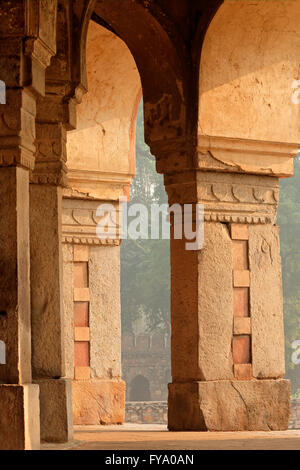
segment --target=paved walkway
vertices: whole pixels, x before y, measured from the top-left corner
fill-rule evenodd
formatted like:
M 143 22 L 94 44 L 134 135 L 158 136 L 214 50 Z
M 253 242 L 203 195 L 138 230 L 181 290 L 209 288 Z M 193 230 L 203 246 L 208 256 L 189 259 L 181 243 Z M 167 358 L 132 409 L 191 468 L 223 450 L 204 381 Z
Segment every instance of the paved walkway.
M 209 432 L 168 432 L 166 426 L 162 425 L 138 425 L 129 423 L 122 426 L 75 426 L 74 441 L 70 443 L 61 445 L 55 444 L 43 444 L 41 448 L 46 449 L 64 450 L 68 449 L 77 450 L 193 450 L 300 450 L 300 430 L 292 430 L 281 432 L 219 432 L 215 433 Z

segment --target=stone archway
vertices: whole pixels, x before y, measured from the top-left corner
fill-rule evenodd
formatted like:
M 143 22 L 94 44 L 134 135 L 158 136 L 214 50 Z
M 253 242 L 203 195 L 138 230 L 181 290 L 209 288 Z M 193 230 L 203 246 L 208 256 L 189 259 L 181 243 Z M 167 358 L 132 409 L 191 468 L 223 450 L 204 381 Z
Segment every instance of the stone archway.
M 138 71 L 132 55 L 124 42 L 111 31 L 91 20 L 86 43 L 87 53 L 86 59 L 88 91 L 77 108 L 77 128 L 67 134 L 67 147 L 68 187 L 63 194 L 62 230 L 64 263 L 64 303 L 66 339 L 64 343 L 67 375 L 72 379 L 74 424 L 123 423 L 125 404 L 125 385 L 121 378 L 121 322 L 120 299 L 120 230 L 112 237 L 102 240 L 97 237 L 96 226 L 100 219 L 96 214 L 99 204 L 109 204 L 119 212 L 119 198 L 129 198 L 130 185 L 135 174 L 135 123 L 141 95 L 141 85 Z
M 186 289 L 185 297 L 176 287 L 176 326 L 189 345 L 183 355 L 179 334 L 175 334 L 175 347 L 176 383 L 170 386 L 169 427 L 180 430 L 184 421 L 187 428 L 216 430 L 253 429 L 286 429 L 288 425 L 290 393 L 288 381 L 283 379 L 285 373 L 281 275 L 281 261 L 279 251 L 279 229 L 276 225 L 276 216 L 279 194 L 279 178 L 293 175 L 293 159 L 297 155 L 300 137 L 298 122 L 299 110 L 295 107 L 292 98 L 294 80 L 298 78 L 300 45 L 297 27 L 300 11 L 296 2 L 226 2 L 220 6 L 209 26 L 202 46 L 199 79 L 199 102 L 197 170 L 194 200 L 205 205 L 205 245 L 202 253 L 191 255 L 186 274 L 191 284 L 193 278 L 198 278 L 198 289 Z M 185 365 L 194 353 L 193 368 L 186 369 Z M 186 299 L 184 312 L 179 302 Z M 178 412 L 180 404 L 184 403 L 182 412 Z M 262 409 L 266 418 L 261 421 Z M 222 411 L 216 406 L 216 401 L 221 405 Z M 186 195 L 182 194 L 182 200 L 187 201 Z M 194 397 L 185 399 L 189 393 Z

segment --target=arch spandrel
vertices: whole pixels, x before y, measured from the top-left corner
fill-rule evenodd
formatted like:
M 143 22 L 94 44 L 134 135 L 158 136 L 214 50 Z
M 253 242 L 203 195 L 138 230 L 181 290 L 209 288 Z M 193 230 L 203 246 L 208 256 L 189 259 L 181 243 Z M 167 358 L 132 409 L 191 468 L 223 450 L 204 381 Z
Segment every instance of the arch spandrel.
M 300 141 L 299 113 L 300 109 L 293 99 L 295 81 L 299 79 L 300 35 L 299 31 L 300 9 L 299 3 L 293 0 L 283 1 L 239 2 L 228 0 L 223 3 L 214 17 L 206 34 L 202 50 L 199 84 L 199 103 L 198 142 L 201 153 L 210 148 L 220 168 L 224 165 L 229 169 L 237 166 L 241 166 L 241 171 L 286 176 L 290 176 L 293 171 L 293 158 L 297 153 L 297 148 Z
M 186 68 L 184 67 L 183 48 L 182 43 L 174 44 L 165 28 L 170 27 L 165 15 L 166 26 L 161 24 L 161 18 L 158 20 L 149 8 L 139 3 L 126 0 L 98 1 L 95 6 L 95 13 L 109 24 L 124 41 L 129 48 L 135 60 L 140 73 L 143 91 L 145 114 L 145 131 L 146 141 L 150 146 L 153 142 L 168 138 L 181 138 L 186 131 L 186 114 L 185 105 L 187 81 L 185 79 Z
M 103 196 L 99 187 L 97 190 L 97 182 L 111 181 L 113 179 L 119 180 L 119 186 L 122 182 L 129 184 L 135 173 L 135 125 L 138 107 L 141 97 L 141 88 L 140 79 L 135 62 L 129 50 L 123 41 L 110 31 L 92 21 L 90 23 L 87 41 L 87 59 L 88 93 L 84 95 L 81 104 L 77 105 L 77 126 L 75 130 L 68 133 L 67 146 L 69 183 L 75 188 L 94 196 Z M 88 181 L 91 174 L 93 181 Z

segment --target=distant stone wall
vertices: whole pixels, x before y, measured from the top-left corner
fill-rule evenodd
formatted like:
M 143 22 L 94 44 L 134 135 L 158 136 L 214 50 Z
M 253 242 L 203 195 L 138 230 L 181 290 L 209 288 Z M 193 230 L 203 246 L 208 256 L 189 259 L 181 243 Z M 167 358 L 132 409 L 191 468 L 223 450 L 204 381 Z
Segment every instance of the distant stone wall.
M 300 429 L 300 398 L 296 398 L 298 399 L 292 399 L 291 402 L 291 417 L 289 429 Z
M 167 401 L 154 401 L 152 402 L 126 402 L 125 415 L 125 422 L 134 423 L 139 423 L 148 424 L 152 423 L 159 424 L 167 424 Z M 300 429 L 300 398 L 296 399 L 291 399 L 291 416 L 289 429 Z
M 149 334 L 144 334 L 134 335 L 130 333 L 124 333 L 122 336 L 122 375 L 123 379 L 126 383 L 126 400 L 138 400 L 145 401 L 149 400 L 147 396 L 143 395 L 138 398 L 132 396 L 132 388 L 134 379 L 138 376 L 143 376 L 149 382 L 150 394 L 150 399 L 156 402 L 162 402 L 167 400 L 168 394 L 167 384 L 171 382 L 170 340 L 170 335 L 159 331 Z
M 125 422 L 142 424 L 167 424 L 167 411 L 168 407 L 166 401 L 153 401 L 151 402 L 126 402 L 125 409 Z

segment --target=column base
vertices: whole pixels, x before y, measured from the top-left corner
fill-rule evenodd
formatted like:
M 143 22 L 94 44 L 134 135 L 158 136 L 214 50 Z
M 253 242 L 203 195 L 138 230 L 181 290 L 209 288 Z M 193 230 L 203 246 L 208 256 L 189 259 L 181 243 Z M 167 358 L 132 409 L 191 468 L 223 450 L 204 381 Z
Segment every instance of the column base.
M 73 439 L 72 399 L 72 384 L 71 380 L 62 378 L 63 379 L 41 379 L 33 381 L 38 384 L 40 388 L 40 416 L 41 440 L 47 442 L 54 442 L 63 443 Z
M 38 385 L 28 384 L 23 385 L 0 385 L 0 450 L 38 450 L 40 446 L 39 391 Z
M 178 383 L 169 384 L 168 415 L 168 427 L 170 431 L 196 430 L 201 431 L 276 431 L 288 429 L 290 414 L 290 384 L 288 380 L 278 379 L 280 380 L 221 381 Z
M 75 425 L 97 425 L 122 424 L 124 421 L 125 407 L 125 381 L 95 380 L 93 381 L 73 381 L 73 417 Z

